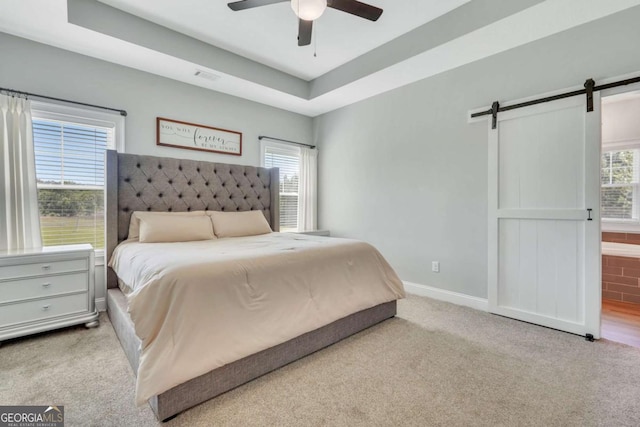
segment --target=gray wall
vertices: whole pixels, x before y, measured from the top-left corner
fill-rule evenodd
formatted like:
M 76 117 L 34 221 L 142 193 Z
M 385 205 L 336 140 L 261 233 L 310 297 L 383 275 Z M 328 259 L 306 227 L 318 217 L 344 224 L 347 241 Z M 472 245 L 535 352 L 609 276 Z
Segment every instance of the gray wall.
M 618 101 L 603 104 L 602 109 L 602 139 L 603 143 L 640 141 L 640 94 L 630 98 L 624 98 Z
M 310 118 L 253 102 L 197 87 L 23 39 L 0 33 L 0 82 L 0 87 L 4 87 L 127 110 L 125 144 L 125 151 L 132 153 L 204 160 L 218 162 L 259 165 L 259 146 L 257 136 L 261 134 L 302 141 L 311 141 L 312 122 Z M 155 119 L 159 116 L 243 132 L 243 153 L 242 157 L 156 146 Z M 100 299 L 105 297 L 104 267 L 96 267 L 96 297 Z
M 332 236 L 346 236 L 366 240 L 376 245 L 404 280 L 483 298 L 487 297 L 487 149 L 488 135 L 486 122 L 467 124 L 467 110 L 488 105 L 495 100 L 507 101 L 583 84 L 587 78 L 601 79 L 639 71 L 640 7 L 629 10 L 378 96 L 324 115 L 314 119 L 314 138 L 319 147 L 319 227 L 331 230 Z M 431 273 L 432 260 L 441 261 L 441 273 Z
M 154 155 L 253 165 L 260 165 L 258 135 L 263 134 L 300 141 L 310 141 L 312 120 L 307 117 L 243 99 L 201 88 L 56 48 L 0 33 L 0 57 L 4 58 L 0 63 L 0 86 L 127 110 L 125 150 L 130 153 Z M 156 146 L 155 121 L 158 116 L 243 132 L 243 153 L 242 157 Z

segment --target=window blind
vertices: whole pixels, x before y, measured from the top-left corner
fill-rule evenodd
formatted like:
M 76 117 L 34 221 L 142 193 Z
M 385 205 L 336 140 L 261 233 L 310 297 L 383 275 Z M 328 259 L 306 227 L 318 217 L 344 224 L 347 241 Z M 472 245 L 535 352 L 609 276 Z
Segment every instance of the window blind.
M 105 171 L 104 158 L 105 150 L 114 146 L 114 128 L 103 127 L 67 121 L 38 118 L 34 115 L 33 128 L 38 196 L 43 243 L 45 246 L 82 243 L 90 243 L 97 249 L 104 248 L 104 177 Z
M 298 231 L 298 225 L 299 182 L 300 174 L 300 150 L 296 147 L 285 147 L 266 145 L 264 151 L 264 166 L 268 168 L 279 167 L 280 181 L 280 231 Z

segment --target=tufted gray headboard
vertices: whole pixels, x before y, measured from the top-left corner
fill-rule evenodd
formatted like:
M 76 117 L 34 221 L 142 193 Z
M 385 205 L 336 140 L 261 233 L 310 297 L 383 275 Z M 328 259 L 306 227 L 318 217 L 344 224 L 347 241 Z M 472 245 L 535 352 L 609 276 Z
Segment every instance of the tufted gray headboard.
M 119 153 L 109 149 L 106 154 L 106 256 L 108 261 L 116 245 L 127 238 L 130 217 L 133 211 L 153 211 L 174 212 L 204 210 L 229 211 L 261 210 L 274 231 L 279 231 L 279 172 L 277 168 L 270 169 L 248 166 Z M 108 268 L 107 283 L 108 288 L 117 287 L 115 274 Z

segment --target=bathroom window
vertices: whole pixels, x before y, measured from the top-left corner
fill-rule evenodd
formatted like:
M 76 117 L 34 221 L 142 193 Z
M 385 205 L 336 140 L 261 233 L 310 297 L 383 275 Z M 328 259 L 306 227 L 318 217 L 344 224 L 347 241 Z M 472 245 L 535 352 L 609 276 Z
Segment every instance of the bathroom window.
M 605 150 L 602 155 L 601 166 L 601 215 L 604 220 L 626 222 L 639 221 L 639 212 L 638 205 L 640 201 L 638 192 L 640 169 L 640 149 L 613 150 L 609 151 Z

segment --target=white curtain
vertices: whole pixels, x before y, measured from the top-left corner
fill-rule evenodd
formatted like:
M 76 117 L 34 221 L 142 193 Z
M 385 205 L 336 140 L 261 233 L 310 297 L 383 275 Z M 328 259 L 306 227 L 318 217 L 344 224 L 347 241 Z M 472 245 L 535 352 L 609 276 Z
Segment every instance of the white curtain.
M 316 211 L 317 206 L 317 158 L 318 150 L 302 147 L 300 154 L 300 170 L 299 193 L 300 196 L 298 204 L 298 227 L 299 231 L 308 231 L 317 229 Z
M 37 197 L 34 149 L 30 100 L 0 94 L 0 250 L 9 250 L 42 247 Z

